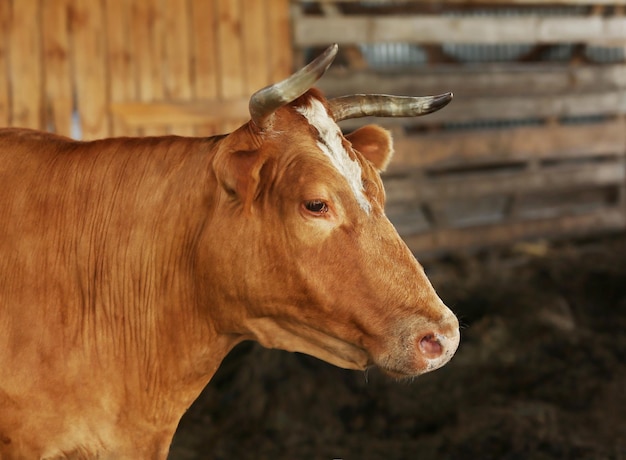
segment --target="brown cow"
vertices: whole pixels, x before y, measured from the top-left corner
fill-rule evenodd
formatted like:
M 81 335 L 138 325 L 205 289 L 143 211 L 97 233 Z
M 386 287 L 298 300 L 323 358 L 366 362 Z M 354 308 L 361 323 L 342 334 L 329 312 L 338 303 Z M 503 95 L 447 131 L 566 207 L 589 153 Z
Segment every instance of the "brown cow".
M 327 101 L 311 87 L 332 61 L 337 49 L 333 47 L 287 80 L 257 92 L 250 100 L 251 121 L 229 135 L 210 138 L 121 138 L 84 142 L 24 129 L 0 129 L 0 459 L 27 458 L 164 458 L 180 418 L 210 379 L 229 350 L 242 340 L 255 339 L 265 346 L 307 353 L 344 368 L 364 369 L 375 364 L 394 377 L 415 376 L 446 364 L 459 343 L 458 320 L 437 296 L 421 268 L 384 214 L 385 195 L 379 173 L 391 158 L 390 135 L 381 128 L 369 125 L 344 137 L 334 120 L 366 115 L 413 116 L 439 109 L 452 95 L 418 98 L 357 96 Z

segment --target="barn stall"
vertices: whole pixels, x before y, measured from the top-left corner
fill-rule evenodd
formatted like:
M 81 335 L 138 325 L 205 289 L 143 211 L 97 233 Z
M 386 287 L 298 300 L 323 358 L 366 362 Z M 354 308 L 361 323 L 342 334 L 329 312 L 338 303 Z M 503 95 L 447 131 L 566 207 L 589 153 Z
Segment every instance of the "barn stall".
M 626 342 L 623 331 L 626 327 L 626 123 L 626 1 L 419 1 L 186 0 L 3 0 L 0 7 L 0 124 L 37 128 L 85 139 L 122 135 L 210 135 L 231 130 L 247 119 L 247 97 L 258 88 L 282 78 L 333 41 L 340 44 L 341 55 L 319 85 L 330 97 L 363 91 L 415 95 L 454 91 L 455 101 L 438 114 L 411 120 L 375 120 L 392 130 L 396 144 L 396 158 L 385 177 L 389 217 L 424 264 L 443 299 L 455 310 L 464 325 L 462 344 L 451 364 L 411 383 L 397 383 L 372 370 L 365 374 L 337 369 L 306 356 L 266 350 L 248 343 L 236 348 L 182 422 L 170 454 L 173 459 L 237 458 L 486 459 L 549 458 L 626 459 Z M 348 131 L 369 121 L 361 120 L 343 125 Z

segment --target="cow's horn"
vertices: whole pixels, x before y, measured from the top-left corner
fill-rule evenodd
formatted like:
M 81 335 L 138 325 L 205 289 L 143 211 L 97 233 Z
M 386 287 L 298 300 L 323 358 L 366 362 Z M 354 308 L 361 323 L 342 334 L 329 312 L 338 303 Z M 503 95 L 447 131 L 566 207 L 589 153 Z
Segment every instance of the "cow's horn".
M 452 100 L 453 94 L 450 92 L 434 96 L 413 97 L 384 95 L 380 94 L 359 94 L 335 98 L 329 101 L 329 104 L 336 121 L 369 116 L 390 117 L 411 117 L 423 115 L 434 112 L 444 107 Z
M 296 72 L 286 79 L 282 81 L 266 87 L 258 91 L 251 96 L 249 103 L 249 110 L 252 120 L 258 127 L 262 129 L 266 127 L 271 116 L 278 108 L 294 100 L 309 90 L 324 73 L 335 58 L 338 48 L 337 44 L 333 44 L 314 60 L 304 67 Z

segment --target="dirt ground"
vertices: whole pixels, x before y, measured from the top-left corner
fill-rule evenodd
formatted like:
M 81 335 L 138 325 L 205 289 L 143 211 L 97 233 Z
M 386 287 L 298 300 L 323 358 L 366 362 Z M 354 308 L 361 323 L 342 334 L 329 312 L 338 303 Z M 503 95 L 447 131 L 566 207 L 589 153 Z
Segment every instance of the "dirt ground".
M 364 373 L 338 369 L 307 356 L 267 350 L 250 343 L 242 344 L 229 355 L 212 381 L 181 422 L 169 457 L 178 460 L 205 459 L 392 459 L 538 459 L 603 459 L 626 460 L 626 234 L 609 238 L 553 244 L 527 244 L 466 257 L 455 256 L 425 266 L 443 300 L 455 310 L 463 325 L 461 346 L 450 365 L 409 382 L 395 382 L 374 369 Z

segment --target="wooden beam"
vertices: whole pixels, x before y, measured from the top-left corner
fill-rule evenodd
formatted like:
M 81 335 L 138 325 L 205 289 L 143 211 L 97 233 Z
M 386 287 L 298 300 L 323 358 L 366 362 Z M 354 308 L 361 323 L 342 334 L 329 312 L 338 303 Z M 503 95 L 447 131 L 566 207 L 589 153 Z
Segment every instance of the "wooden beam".
M 163 75 L 164 93 L 167 99 L 178 100 L 190 100 L 194 98 L 192 70 L 193 59 L 190 29 L 191 23 L 189 3 L 178 0 L 162 0 L 161 6 L 163 10 L 164 28 L 166 35 L 164 42 L 163 65 Z M 172 132 L 179 135 L 194 135 L 194 130 L 192 126 L 178 126 L 172 127 Z
M 455 105 L 450 106 L 448 110 L 435 113 L 430 117 L 443 121 L 464 122 L 479 119 L 515 120 L 520 118 L 571 117 L 589 116 L 626 113 L 626 92 L 620 90 L 596 92 L 595 93 L 552 95 L 530 98 L 526 96 L 520 96 L 501 98 L 457 98 Z
M 104 34 L 105 26 L 103 5 L 99 2 L 92 2 L 88 0 L 73 0 L 71 26 L 73 37 L 72 47 L 74 51 L 74 57 L 73 66 L 76 73 L 75 80 L 76 95 L 83 139 L 96 139 L 110 136 L 110 115 L 108 111 L 109 104 L 106 59 Z
M 191 28 L 192 37 L 195 90 L 195 98 L 200 99 L 217 99 L 219 92 L 218 50 L 217 27 L 218 20 L 215 3 L 202 0 L 190 0 Z M 202 126 L 195 126 L 195 134 L 199 136 L 207 136 L 216 134 L 221 131 L 221 126 L 217 124 L 207 124 Z
M 272 0 L 267 0 L 268 40 L 271 43 L 269 57 L 270 62 L 269 67 L 271 72 L 270 79 L 271 82 L 277 82 L 285 78 L 291 73 L 293 64 L 292 33 L 292 27 L 290 11 L 290 0 Z M 271 8 L 269 5 L 271 1 Z
M 9 64 L 10 60 L 10 45 L 9 43 L 11 30 L 12 2 L 0 2 L 0 126 L 9 126 L 11 119 L 10 80 L 9 76 L 10 74 Z
M 137 57 L 135 53 L 135 48 L 132 39 L 131 6 L 130 2 L 121 2 L 117 0 L 107 0 L 105 4 L 107 56 L 106 56 L 108 71 L 110 102 L 123 102 L 137 99 L 137 87 L 135 82 Z M 115 136 L 130 136 L 139 134 L 137 129 L 131 128 L 116 120 L 112 120 L 111 134 Z M 47 2 L 54 4 L 58 2 Z
M 410 177 L 403 179 L 385 180 L 385 188 L 389 206 L 404 202 L 425 202 L 450 201 L 472 197 L 518 193 L 552 192 L 561 189 L 574 189 L 584 187 L 601 187 L 622 184 L 626 178 L 624 163 L 621 159 L 594 164 L 568 165 L 545 168 L 538 171 L 506 171 L 497 172 L 491 171 L 459 175 L 455 177 L 430 178 L 426 180 L 416 180 Z
M 129 43 L 132 47 L 135 60 L 133 63 L 136 81 L 136 98 L 144 102 L 150 102 L 164 99 L 162 51 L 164 47 L 163 16 L 160 1 L 154 0 L 129 0 L 131 15 L 131 39 Z M 156 135 L 167 134 L 170 129 L 166 126 L 143 128 L 142 133 L 146 135 Z
M 244 13 L 242 17 L 243 52 L 245 57 L 244 76 L 244 93 L 250 94 L 263 87 L 270 84 L 269 78 L 270 72 L 269 63 L 269 53 L 270 49 L 268 37 L 268 32 L 269 26 L 266 20 L 267 10 L 272 6 L 267 6 L 265 0 L 241 0 Z
M 580 42 L 602 44 L 624 44 L 626 40 L 626 17 L 582 16 L 509 16 L 505 17 L 473 16 L 456 17 L 415 15 L 411 16 L 355 16 L 336 17 L 304 16 L 294 23 L 294 41 L 297 46 L 321 46 L 335 42 L 340 44 L 401 42 L 408 43 L 442 43 L 505 44 L 532 43 L 545 44 Z
M 626 123 L 621 120 L 612 120 L 607 122 L 575 125 L 536 126 L 470 131 L 431 133 L 401 136 L 396 136 L 394 140 L 395 154 L 387 174 L 402 173 L 409 168 L 438 167 L 447 167 L 457 164 L 471 165 L 488 161 L 495 162 L 517 162 L 538 159 L 585 157 L 615 154 L 626 155 Z
M 245 85 L 245 72 L 244 39 L 242 32 L 243 24 L 243 9 L 241 3 L 237 0 L 216 0 L 217 15 L 218 19 L 217 26 L 217 37 L 219 45 L 218 54 L 219 84 L 220 91 L 219 95 L 221 99 L 229 99 L 242 97 L 247 93 Z M 231 131 L 236 128 L 236 124 L 224 122 L 220 129 L 224 131 Z
M 74 107 L 71 71 L 69 34 L 68 33 L 68 0 L 59 0 L 52 2 L 41 2 L 42 17 L 46 19 L 42 21 L 43 47 L 43 61 L 45 68 L 45 77 L 44 81 L 45 91 L 45 127 L 52 130 L 56 133 L 66 136 L 72 136 L 72 120 Z
M 452 228 L 411 235 L 401 235 L 411 250 L 420 255 L 426 255 L 441 252 L 506 244 L 524 239 L 552 237 L 556 236 L 560 237 L 589 234 L 596 234 L 601 231 L 622 231 L 626 226 L 626 216 L 620 208 L 610 208 L 589 213 L 578 215 L 562 216 L 558 218 L 511 222 L 465 228 Z
M 474 97 L 479 95 L 502 96 L 521 95 L 525 96 L 588 92 L 595 92 L 599 89 L 626 89 L 626 64 L 617 64 L 574 66 L 547 64 L 510 64 L 492 65 L 487 64 L 478 66 L 444 65 L 419 69 L 403 69 L 391 72 L 364 70 L 347 73 L 344 69 L 330 69 L 316 85 L 329 97 L 334 97 L 357 93 L 376 93 L 406 95 L 425 95 L 453 91 L 456 98 Z
M 35 0 L 25 0 L 14 3 L 8 32 L 9 44 L 9 75 L 11 110 L 10 122 L 12 126 L 42 129 L 43 113 L 43 75 L 40 19 L 39 2 Z

